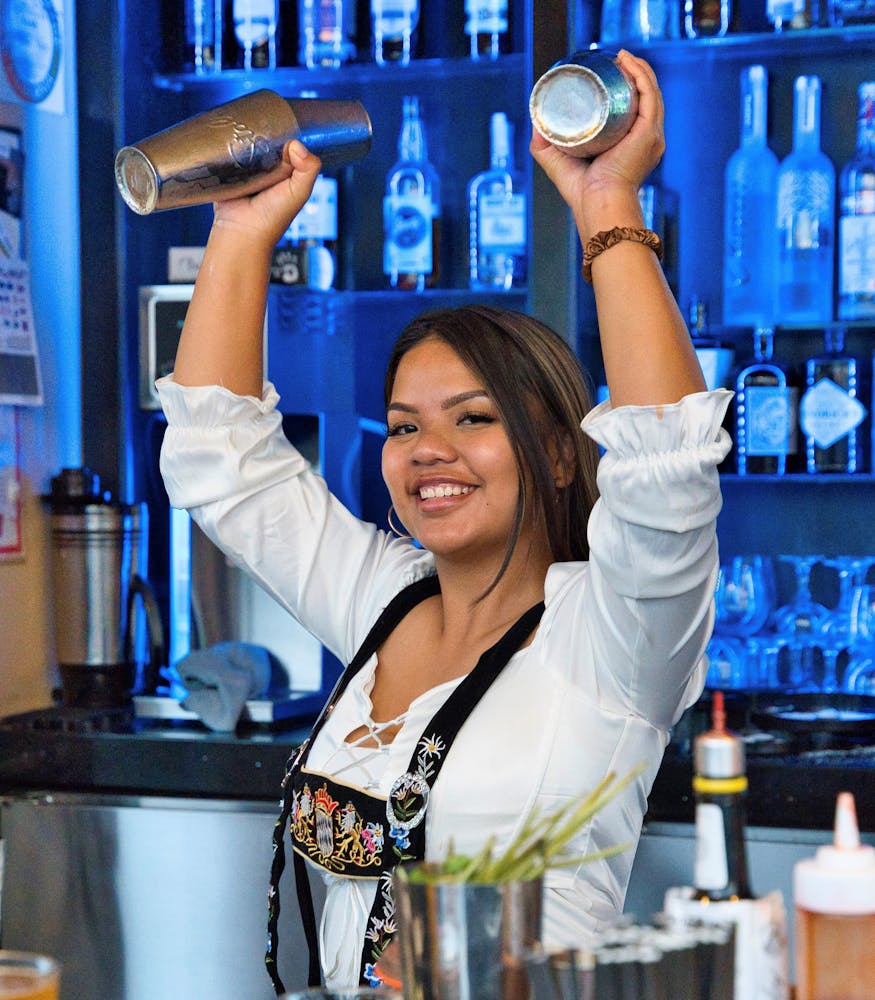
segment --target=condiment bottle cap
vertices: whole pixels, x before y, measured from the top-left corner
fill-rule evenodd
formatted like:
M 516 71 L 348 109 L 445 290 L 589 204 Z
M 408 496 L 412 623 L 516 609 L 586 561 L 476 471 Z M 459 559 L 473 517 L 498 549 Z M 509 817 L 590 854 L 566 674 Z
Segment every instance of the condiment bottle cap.
M 833 844 L 819 847 L 814 857 L 800 861 L 794 866 L 793 879 L 794 903 L 798 908 L 819 913 L 839 915 L 859 915 L 875 913 L 875 848 L 861 844 L 853 794 L 849 792 L 841 792 L 837 798 Z

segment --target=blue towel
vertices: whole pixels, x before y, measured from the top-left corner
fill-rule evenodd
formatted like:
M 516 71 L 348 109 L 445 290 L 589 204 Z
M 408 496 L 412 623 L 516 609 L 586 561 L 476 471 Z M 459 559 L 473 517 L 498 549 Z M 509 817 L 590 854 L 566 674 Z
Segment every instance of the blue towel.
M 269 651 L 259 646 L 229 640 L 205 649 L 195 650 L 177 663 L 176 668 L 188 694 L 181 703 L 184 708 L 197 714 L 209 729 L 226 732 L 234 730 L 247 700 L 263 695 L 272 683 L 272 658 Z

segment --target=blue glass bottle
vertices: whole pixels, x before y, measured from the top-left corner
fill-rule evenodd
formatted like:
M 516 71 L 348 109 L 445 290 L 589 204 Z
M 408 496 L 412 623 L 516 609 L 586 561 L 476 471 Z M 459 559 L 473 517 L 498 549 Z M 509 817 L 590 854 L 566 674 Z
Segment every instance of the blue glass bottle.
M 490 168 L 473 177 L 468 186 L 469 218 L 469 284 L 472 289 L 508 290 L 526 283 L 527 237 L 526 197 L 523 183 L 514 170 L 513 153 L 513 129 L 504 112 L 495 112 L 490 119 Z
M 740 76 L 741 102 L 741 143 L 728 160 L 725 171 L 723 289 L 723 317 L 725 325 L 766 326 L 774 324 L 777 307 L 778 248 L 776 222 L 778 158 L 766 144 L 768 75 L 763 65 L 753 65 L 742 69 Z
M 797 390 L 791 383 L 787 370 L 773 359 L 773 329 L 766 327 L 756 329 L 754 336 L 754 357 L 736 374 L 735 439 L 737 470 L 740 475 L 753 474 L 784 474 L 787 470 L 788 458 L 796 453 Z
M 780 245 L 779 270 L 779 322 L 786 324 L 809 324 L 820 326 L 830 322 L 833 315 L 833 273 L 835 206 L 835 167 L 820 148 L 821 80 L 815 76 L 798 76 L 794 86 L 793 150 L 781 163 L 778 174 L 778 207 L 777 216 Z
M 869 412 L 860 399 L 869 399 L 863 383 L 863 371 L 858 359 L 845 351 L 845 331 L 841 328 L 827 328 L 824 332 L 824 351 L 806 360 L 806 388 L 800 402 L 799 422 L 805 439 L 806 469 L 808 473 L 856 473 L 864 470 L 865 422 Z

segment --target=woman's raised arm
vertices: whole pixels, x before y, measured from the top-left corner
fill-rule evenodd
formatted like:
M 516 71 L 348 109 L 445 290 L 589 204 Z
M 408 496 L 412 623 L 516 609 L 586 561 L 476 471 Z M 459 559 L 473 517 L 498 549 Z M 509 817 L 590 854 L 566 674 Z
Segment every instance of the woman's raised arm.
M 692 392 L 704 390 L 705 386 L 686 325 L 653 250 L 641 243 L 623 239 L 593 258 L 591 271 L 604 364 L 612 405 L 671 403 Z M 614 146 L 591 160 L 574 158 L 551 145 L 534 131 L 530 150 L 571 209 L 583 246 L 599 233 L 619 227 L 644 228 L 643 216 L 637 190 L 656 166 L 664 150 L 662 98 L 654 72 L 646 62 L 622 50 L 617 56 L 622 69 L 633 79 L 639 93 L 638 115 L 629 133 Z
M 213 224 L 184 325 L 175 361 L 174 380 L 183 385 L 220 385 L 240 395 L 261 396 L 263 375 L 263 328 L 272 251 L 291 221 L 309 197 L 322 163 L 296 140 L 289 143 L 283 153 L 293 168 L 292 176 L 253 196 L 215 203 Z

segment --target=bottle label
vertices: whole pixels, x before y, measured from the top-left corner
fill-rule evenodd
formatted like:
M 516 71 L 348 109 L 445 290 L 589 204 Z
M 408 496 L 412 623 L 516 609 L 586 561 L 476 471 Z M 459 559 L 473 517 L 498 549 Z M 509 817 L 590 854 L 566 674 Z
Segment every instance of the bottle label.
M 320 240 L 326 242 L 336 240 L 338 233 L 337 210 L 337 179 L 318 176 L 310 197 L 288 228 L 284 238 L 291 242 L 306 240 Z
M 525 252 L 526 242 L 525 196 L 521 194 L 506 195 L 502 194 L 483 194 L 479 200 L 479 242 L 481 247 L 488 250 L 516 254 Z
M 719 891 L 727 886 L 729 879 L 728 859 L 724 831 L 724 820 L 723 813 L 719 805 L 712 803 L 697 803 L 695 813 L 696 842 L 695 851 L 694 884 L 697 889 L 708 891 Z
M 812 438 L 817 446 L 824 449 L 829 447 L 847 435 L 865 419 L 868 410 L 857 400 L 830 379 L 825 378 L 820 380 L 803 395 L 800 405 L 800 424 L 807 437 Z
M 434 204 L 427 194 L 388 195 L 384 200 L 384 270 L 385 274 L 400 273 L 430 274 L 433 270 L 433 222 L 436 213 Z
M 865 215 L 845 216 L 841 218 L 839 226 L 840 251 L 839 266 L 840 293 L 844 295 L 875 294 L 875 214 Z
M 749 386 L 745 391 L 747 410 L 746 452 L 749 456 L 785 455 L 795 452 L 796 416 L 796 389 L 785 386 Z

